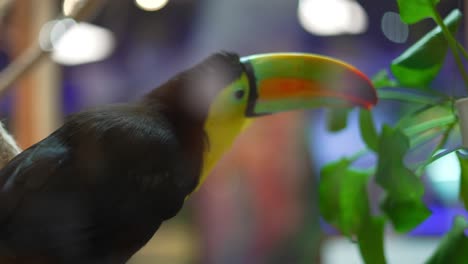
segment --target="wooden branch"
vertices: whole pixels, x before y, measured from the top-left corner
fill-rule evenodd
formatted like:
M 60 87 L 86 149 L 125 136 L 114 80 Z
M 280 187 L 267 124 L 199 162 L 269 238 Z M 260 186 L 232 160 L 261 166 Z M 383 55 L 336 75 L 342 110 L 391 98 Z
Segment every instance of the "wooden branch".
M 43 58 L 49 55 L 49 52 L 41 49 L 38 43 L 34 42 L 5 69 L 0 74 L 0 97 L 4 95 L 12 85 L 14 83 L 38 64 L 41 60 Z M 0 170 L 14 157 L 22 151 L 18 146 L 17 143 L 0 122 Z M 106 0 L 81 0 L 78 3 L 69 15 L 69 17 L 78 21 L 86 20 L 95 14 L 104 4 Z M 0 24 L 8 12 L 13 2 L 12 0 L 0 0 Z M 61 19 L 65 17 L 61 15 L 56 19 Z
M 0 0 L 0 22 L 4 22 L 3 21 L 5 17 L 8 13 L 10 10 L 11 5 L 12 7 L 13 1 L 14 0 Z
M 6 130 L 1 122 L 0 123 L 0 169 L 4 167 L 11 159 L 21 152 L 21 150 L 18 146 L 13 138 Z
M 43 58 L 49 55 L 49 53 L 41 48 L 38 43 L 35 42 L 22 54 L 0 73 L 0 97 L 2 97 L 15 82 L 24 74 L 30 70 Z M 80 21 L 88 19 L 96 13 L 104 4 L 107 0 L 81 0 L 80 3 L 75 6 L 75 8 L 68 17 Z M 60 15 L 59 19 L 65 16 Z

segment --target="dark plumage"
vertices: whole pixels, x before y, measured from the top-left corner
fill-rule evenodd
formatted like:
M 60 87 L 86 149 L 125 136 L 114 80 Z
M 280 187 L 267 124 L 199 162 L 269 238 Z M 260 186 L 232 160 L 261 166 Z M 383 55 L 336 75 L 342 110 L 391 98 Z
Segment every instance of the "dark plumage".
M 235 139 L 250 123 L 249 118 L 270 113 L 321 106 L 345 106 L 356 105 L 369 108 L 377 102 L 375 90 L 366 76 L 346 63 L 321 56 L 294 53 L 262 54 L 243 58 L 241 63 L 237 54 L 219 53 L 210 57 L 200 64 L 176 76 L 135 103 L 109 106 L 72 115 L 63 126 L 48 137 L 17 156 L 0 171 L 0 264 L 32 263 L 37 264 L 120 264 L 125 262 L 151 238 L 163 221 L 173 217 L 181 208 L 187 196 L 204 180 L 216 163 L 229 148 Z
M 203 127 L 210 101 L 218 92 L 242 73 L 242 67 L 236 54 L 221 53 L 212 56 L 192 69 L 178 75 L 136 103 L 110 106 L 75 114 L 68 118 L 64 125 L 48 137 L 25 151 L 12 160 L 0 173 L 0 263 L 100 263 L 124 263 L 151 238 L 163 221 L 172 217 L 180 210 L 187 195 L 191 193 L 197 185 L 201 170 L 203 153 L 208 144 Z M 196 96 L 202 92 L 205 101 Z

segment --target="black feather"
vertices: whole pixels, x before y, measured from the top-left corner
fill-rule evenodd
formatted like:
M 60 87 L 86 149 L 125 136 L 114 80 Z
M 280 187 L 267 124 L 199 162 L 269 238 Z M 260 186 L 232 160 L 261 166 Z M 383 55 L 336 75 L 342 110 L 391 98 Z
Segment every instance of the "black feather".
M 17 156 L 0 172 L 0 262 L 5 263 L 124 263 L 150 239 L 163 221 L 172 217 L 180 210 L 186 197 L 196 186 L 201 173 L 203 152 L 206 147 L 206 136 L 203 127 L 209 105 L 204 105 L 200 110 L 187 103 L 194 91 L 206 90 L 211 99 L 224 87 L 240 76 L 242 69 L 237 55 L 229 53 L 218 53 L 191 69 L 178 75 L 150 93 L 138 103 L 104 107 L 76 114 L 68 118 L 64 125 L 48 137 Z

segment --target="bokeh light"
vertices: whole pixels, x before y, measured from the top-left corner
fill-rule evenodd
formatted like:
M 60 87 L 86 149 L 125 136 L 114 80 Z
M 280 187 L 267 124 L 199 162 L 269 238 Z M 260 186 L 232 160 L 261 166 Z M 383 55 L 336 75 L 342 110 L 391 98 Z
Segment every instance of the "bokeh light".
M 441 200 L 447 204 L 452 204 L 458 201 L 460 185 L 460 180 L 461 174 L 460 165 L 456 153 L 452 152 L 428 165 L 426 169 L 427 176 L 435 193 L 436 193 L 440 200 Z
M 325 1 L 317 0 L 299 0 L 298 15 L 299 21 L 303 28 L 312 34 L 321 35 L 357 34 L 365 32 L 368 26 L 368 18 L 364 9 L 356 1 L 340 0 L 329 0 Z
M 84 22 L 78 23 L 71 19 L 64 19 L 51 21 L 45 24 L 40 32 L 39 43 L 42 49 L 52 52 L 52 59 L 56 62 L 65 65 L 75 65 L 93 62 L 105 59 L 111 54 L 115 46 L 115 39 L 112 32 L 104 28 Z
M 82 0 L 65 0 L 63 1 L 62 10 L 64 15 L 66 16 L 70 16 L 73 10 L 75 10 L 79 4 L 81 4 Z
M 407 25 L 402 22 L 399 14 L 394 12 L 386 12 L 383 16 L 381 22 L 382 31 L 387 38 L 393 42 L 398 43 L 405 43 L 408 38 L 409 33 L 409 29 L 408 25 Z
M 39 36 L 39 44 L 42 49 L 46 51 L 52 51 L 58 41 L 65 33 L 68 30 L 77 24 L 75 20 L 68 18 L 64 19 L 58 20 L 53 20 L 48 22 L 43 25 L 40 31 Z
M 168 2 L 168 0 L 135 0 L 135 2 L 139 8 L 140 8 L 146 11 L 156 11 L 163 8 Z

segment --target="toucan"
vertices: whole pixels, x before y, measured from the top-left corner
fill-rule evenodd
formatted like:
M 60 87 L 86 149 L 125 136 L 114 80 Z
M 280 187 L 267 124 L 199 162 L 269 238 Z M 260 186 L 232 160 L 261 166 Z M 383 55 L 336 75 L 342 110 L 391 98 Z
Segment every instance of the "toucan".
M 205 180 L 211 170 L 237 137 L 249 124 L 253 118 L 285 111 L 318 107 L 354 107 L 370 108 L 378 102 L 375 89 L 364 74 L 349 64 L 329 57 L 302 53 L 273 53 L 240 57 L 234 53 L 220 52 L 210 56 L 200 63 L 170 79 L 135 102 L 99 107 L 74 114 L 68 117 L 63 125 L 46 138 L 17 155 L 0 172 L 0 263 L 73 264 L 123 264 L 142 247 L 155 234 L 162 222 L 176 215 L 186 200 Z

